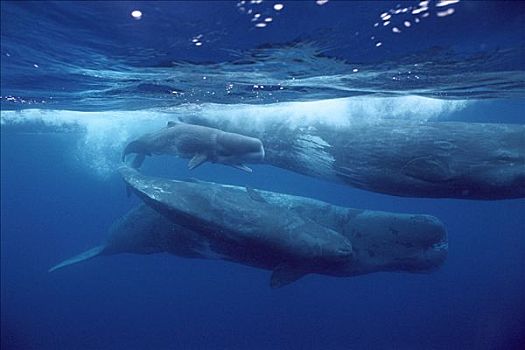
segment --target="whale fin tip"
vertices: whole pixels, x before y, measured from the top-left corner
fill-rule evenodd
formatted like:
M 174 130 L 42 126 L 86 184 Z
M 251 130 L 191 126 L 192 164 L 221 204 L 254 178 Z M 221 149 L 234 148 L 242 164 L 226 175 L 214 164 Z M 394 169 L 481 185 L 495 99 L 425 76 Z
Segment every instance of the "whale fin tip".
M 271 276 L 270 285 L 273 288 L 280 288 L 287 285 L 292 283 L 303 277 L 306 273 L 304 271 L 292 268 L 285 264 L 281 264 L 274 270 Z
M 208 157 L 204 154 L 197 154 L 189 161 L 188 166 L 189 170 L 192 170 L 196 168 L 201 165 L 208 160 Z
M 63 261 L 60 263 L 52 267 L 48 270 L 49 273 L 67 266 L 93 258 L 101 254 L 105 247 L 104 245 L 100 245 L 72 257 Z
M 252 174 L 253 170 L 244 164 L 240 163 L 242 164 L 236 164 L 232 165 L 232 167 Z

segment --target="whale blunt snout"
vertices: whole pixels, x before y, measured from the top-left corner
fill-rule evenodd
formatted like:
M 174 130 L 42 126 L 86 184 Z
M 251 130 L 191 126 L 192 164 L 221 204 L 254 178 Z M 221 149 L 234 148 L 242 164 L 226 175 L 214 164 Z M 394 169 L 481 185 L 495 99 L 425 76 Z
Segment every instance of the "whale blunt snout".
M 240 160 L 247 162 L 251 162 L 255 163 L 264 161 L 265 156 L 265 152 L 263 144 L 258 138 L 255 138 L 238 134 L 223 132 L 217 139 L 219 156 L 224 157 L 238 158 Z

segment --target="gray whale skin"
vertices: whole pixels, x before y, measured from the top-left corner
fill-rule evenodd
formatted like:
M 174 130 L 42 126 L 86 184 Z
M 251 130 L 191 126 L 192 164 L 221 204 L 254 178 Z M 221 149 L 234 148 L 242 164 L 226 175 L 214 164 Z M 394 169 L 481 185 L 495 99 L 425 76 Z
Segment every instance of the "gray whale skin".
M 145 176 L 130 168 L 122 167 L 120 171 L 124 179 L 146 203 L 132 210 L 111 227 L 108 241 L 104 244 L 66 260 L 50 269 L 51 271 L 98 256 L 124 253 L 147 254 L 166 252 L 184 257 L 224 260 L 273 271 L 270 286 L 275 287 L 284 286 L 310 273 L 343 277 L 383 271 L 428 272 L 440 267 L 446 259 L 448 246 L 445 229 L 441 222 L 433 216 L 401 214 L 345 208 L 308 198 L 206 182 L 189 182 L 163 179 Z
M 262 162 L 265 154 L 263 145 L 259 139 L 234 133 L 225 132 L 214 128 L 171 121 L 166 126 L 156 131 L 142 136 L 136 140 L 132 141 L 126 146 L 122 155 L 122 161 L 125 161 L 127 155 L 131 153 L 137 153 L 132 163 L 133 168 L 139 168 L 147 155 L 160 154 L 168 154 L 190 159 L 188 166 L 191 170 L 206 162 L 220 163 L 234 167 L 244 171 L 251 172 L 252 170 L 243 163 L 255 163 Z
M 452 122 L 415 122 L 396 120 L 385 120 L 377 122 L 358 121 L 349 125 L 335 126 L 320 122 L 312 123 L 307 121 L 298 125 L 272 117 L 248 123 L 239 118 L 221 115 L 220 118 L 194 115 L 182 118 L 186 122 L 209 126 L 258 138 L 265 144 L 265 163 L 302 174 L 340 183 L 369 191 L 392 195 L 410 197 L 449 198 L 493 200 L 525 197 L 525 125 Z

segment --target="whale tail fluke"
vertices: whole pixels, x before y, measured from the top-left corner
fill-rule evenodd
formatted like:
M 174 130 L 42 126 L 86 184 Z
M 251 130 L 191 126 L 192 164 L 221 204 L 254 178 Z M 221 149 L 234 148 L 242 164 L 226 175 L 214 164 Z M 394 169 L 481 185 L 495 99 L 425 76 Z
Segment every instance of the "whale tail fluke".
M 100 255 L 106 246 L 101 245 L 90 249 L 84 252 L 65 260 L 49 269 L 48 272 L 52 272 L 58 269 L 74 264 L 84 261 L 85 261 Z

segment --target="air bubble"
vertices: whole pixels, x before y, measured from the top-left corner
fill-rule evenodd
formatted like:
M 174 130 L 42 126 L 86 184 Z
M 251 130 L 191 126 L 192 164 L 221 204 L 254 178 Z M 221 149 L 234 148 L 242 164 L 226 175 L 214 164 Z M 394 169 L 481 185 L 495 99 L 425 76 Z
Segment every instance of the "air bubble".
M 131 12 L 131 15 L 134 19 L 139 20 L 142 18 L 142 12 L 139 10 L 135 10 Z

